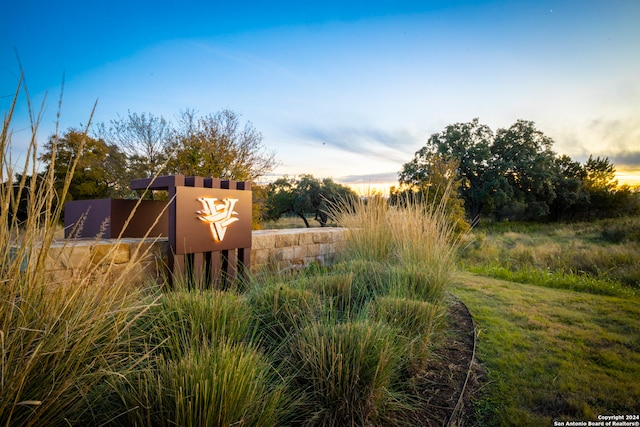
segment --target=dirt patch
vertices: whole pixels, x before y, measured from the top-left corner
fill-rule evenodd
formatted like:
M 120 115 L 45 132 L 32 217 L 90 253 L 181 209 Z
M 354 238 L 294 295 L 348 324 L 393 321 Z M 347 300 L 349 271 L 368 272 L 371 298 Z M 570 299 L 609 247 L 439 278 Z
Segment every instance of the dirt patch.
M 484 371 L 475 358 L 475 325 L 473 319 L 466 306 L 458 300 L 453 300 L 447 317 L 444 337 L 435 350 L 434 358 L 422 373 L 415 378 L 414 391 L 422 402 L 417 412 L 416 425 L 431 426 L 472 426 L 478 424 L 473 412 L 473 404 L 484 378 Z

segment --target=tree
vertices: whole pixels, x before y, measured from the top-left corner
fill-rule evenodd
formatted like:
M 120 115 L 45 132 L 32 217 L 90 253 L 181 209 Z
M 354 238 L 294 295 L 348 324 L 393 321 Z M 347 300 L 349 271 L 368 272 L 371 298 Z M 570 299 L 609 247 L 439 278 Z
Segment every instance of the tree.
M 170 149 L 172 156 L 168 166 L 170 171 L 187 175 L 210 176 L 241 181 L 254 181 L 271 171 L 275 165 L 275 154 L 265 151 L 262 142 L 262 134 L 249 122 L 242 126 L 238 115 L 230 110 L 224 110 L 214 114 L 197 118 L 192 110 L 187 110 L 181 113 L 179 120 L 179 126 L 171 143 Z
M 457 173 L 460 178 L 460 192 L 464 200 L 470 218 L 475 219 L 481 214 L 489 196 L 489 189 L 487 188 L 485 175 L 488 167 L 491 154 L 490 148 L 494 138 L 493 131 L 487 126 L 479 123 L 479 118 L 475 118 L 469 123 L 457 123 L 446 127 L 442 132 L 431 135 L 426 145 L 431 151 L 439 154 L 445 159 L 454 159 L 458 162 Z
M 603 158 L 590 156 L 584 167 L 586 173 L 583 180 L 584 187 L 589 196 L 589 217 L 603 218 L 612 216 L 616 216 L 615 210 L 615 194 L 618 182 L 615 178 L 615 166 L 610 162 L 608 158 Z
M 264 220 L 276 220 L 286 213 L 293 213 L 303 220 L 306 227 L 310 227 L 307 214 L 315 214 L 314 219 L 318 221 L 322 227 L 328 222 L 331 205 L 342 203 L 353 197 L 357 197 L 354 191 L 347 187 L 336 183 L 329 177 L 321 181 L 310 175 L 303 175 L 298 179 L 283 177 L 268 185 Z
M 555 192 L 556 196 L 551 206 L 551 218 L 556 221 L 572 220 L 577 219 L 587 211 L 589 202 L 589 194 L 584 190 L 583 181 L 586 177 L 586 171 L 582 165 L 578 162 L 572 160 L 568 155 L 563 155 L 555 159 L 556 166 L 559 173 L 555 185 Z
M 494 188 L 494 199 L 495 213 L 498 219 L 505 218 L 516 220 L 540 220 L 550 215 L 550 207 L 556 196 L 554 184 L 557 180 L 558 172 L 555 161 L 555 154 L 551 149 L 554 141 L 535 128 L 535 124 L 530 121 L 519 120 L 508 129 L 499 129 L 496 133 L 491 149 L 492 156 L 487 184 Z
M 128 164 L 129 179 L 134 178 L 152 177 L 161 171 L 167 161 L 168 149 L 173 133 L 172 125 L 161 116 L 156 116 L 150 113 L 139 114 L 128 110 L 128 115 L 111 121 L 108 130 L 103 123 L 98 126 L 98 135 L 113 145 L 117 145 L 127 158 Z
M 614 165 L 610 162 L 608 158 L 602 158 L 598 157 L 594 158 L 591 154 L 584 167 L 586 174 L 583 179 L 585 189 L 589 192 L 611 192 L 617 187 L 618 182 L 615 178 L 616 169 Z
M 117 178 L 109 173 L 105 166 L 111 162 L 114 163 L 112 172 L 116 173 L 122 165 L 116 167 L 115 163 L 123 159 L 117 147 L 107 145 L 104 140 L 93 138 L 78 130 L 69 129 L 60 137 L 52 135 L 45 146 L 45 151 L 39 158 L 47 164 L 45 175 L 51 172 L 55 181 L 54 185 L 59 192 L 62 188 L 70 166 L 77 157 L 79 159 L 66 196 L 66 200 L 76 200 L 105 198 L 111 196 L 117 186 Z M 53 162 L 53 171 L 49 170 Z

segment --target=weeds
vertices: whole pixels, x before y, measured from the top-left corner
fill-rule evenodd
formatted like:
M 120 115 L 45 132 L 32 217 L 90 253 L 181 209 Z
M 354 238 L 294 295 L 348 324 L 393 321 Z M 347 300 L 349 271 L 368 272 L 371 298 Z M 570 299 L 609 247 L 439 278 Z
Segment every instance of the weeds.
M 593 223 L 534 225 L 526 232 L 528 224 L 490 225 L 474 232 L 475 242 L 467 247 L 462 257 L 465 268 L 478 273 L 487 274 L 504 279 L 607 295 L 630 295 L 635 293 L 640 285 L 640 249 L 637 242 L 633 242 L 634 228 L 638 221 L 631 218 L 624 218 Z M 619 236 L 625 228 L 629 230 L 629 239 L 611 244 L 611 240 L 619 240 Z M 602 239 L 605 235 L 609 236 L 606 240 Z

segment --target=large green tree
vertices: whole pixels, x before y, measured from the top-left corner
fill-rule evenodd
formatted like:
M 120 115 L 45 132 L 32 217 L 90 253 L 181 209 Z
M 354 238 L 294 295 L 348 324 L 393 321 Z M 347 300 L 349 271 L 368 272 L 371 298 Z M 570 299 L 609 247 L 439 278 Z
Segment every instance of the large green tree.
M 45 175 L 51 173 L 55 181 L 56 190 L 61 190 L 70 167 L 77 157 L 78 162 L 66 195 L 66 200 L 75 200 L 105 198 L 116 195 L 121 186 L 119 174 L 124 166 L 120 163 L 124 158 L 116 146 L 106 144 L 104 140 L 91 137 L 84 132 L 73 129 L 69 129 L 59 137 L 54 135 L 49 138 L 44 148 L 44 152 L 39 158 L 46 163 Z
M 640 204 L 637 193 L 628 187 L 619 187 L 615 177 L 615 166 L 606 158 L 592 157 L 583 165 L 565 155 L 559 156 L 552 150 L 553 140 L 538 129 L 532 121 L 519 120 L 508 128 L 499 129 L 495 132 L 475 119 L 470 122 L 450 124 L 441 132 L 431 135 L 424 147 L 417 151 L 412 160 L 404 164 L 399 174 L 400 189 L 395 192 L 401 195 L 409 187 L 418 195 L 442 181 L 442 165 L 446 165 L 450 160 L 457 163 L 455 174 L 460 179 L 459 192 L 464 200 L 467 216 L 475 222 L 480 214 L 500 220 L 573 220 L 634 214 L 638 212 Z
M 490 180 L 486 184 L 493 188 L 495 214 L 498 219 L 507 218 L 511 219 L 540 220 L 550 215 L 550 208 L 556 196 L 555 187 L 559 172 L 555 160 L 556 155 L 552 150 L 553 140 L 536 128 L 534 123 L 530 121 L 519 120 L 507 129 L 499 129 L 496 133 L 491 149 L 492 156 L 489 171 Z
M 586 177 L 587 173 L 585 169 L 581 163 L 573 160 L 567 155 L 562 155 L 554 160 L 559 173 L 555 185 L 555 190 L 556 196 L 551 206 L 551 219 L 558 221 L 574 220 L 579 218 L 585 214 L 588 209 L 589 199 L 588 193 L 584 188 L 583 181 Z
M 491 154 L 491 146 L 494 136 L 492 130 L 487 126 L 480 123 L 476 117 L 471 122 L 448 125 L 442 132 L 432 134 L 425 146 L 416 153 L 413 160 L 404 165 L 399 177 L 400 183 L 421 186 L 426 182 L 434 179 L 433 173 L 429 171 L 439 162 L 453 160 L 457 163 L 457 173 L 460 179 L 459 190 L 470 217 L 475 218 L 480 215 L 488 199 L 490 190 L 487 188 L 485 175 L 488 167 Z M 437 153 L 438 157 L 432 155 Z

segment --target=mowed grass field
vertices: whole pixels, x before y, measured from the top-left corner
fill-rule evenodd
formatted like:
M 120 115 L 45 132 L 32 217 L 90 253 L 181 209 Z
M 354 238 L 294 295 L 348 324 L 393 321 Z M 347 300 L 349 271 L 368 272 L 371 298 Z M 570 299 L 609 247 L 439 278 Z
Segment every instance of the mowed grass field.
M 612 297 L 505 281 L 462 272 L 451 292 L 465 303 L 475 319 L 478 331 L 478 359 L 486 370 L 486 382 L 476 397 L 475 411 L 481 425 L 551 426 L 556 421 L 597 421 L 599 415 L 627 415 L 640 414 L 640 297 Z

